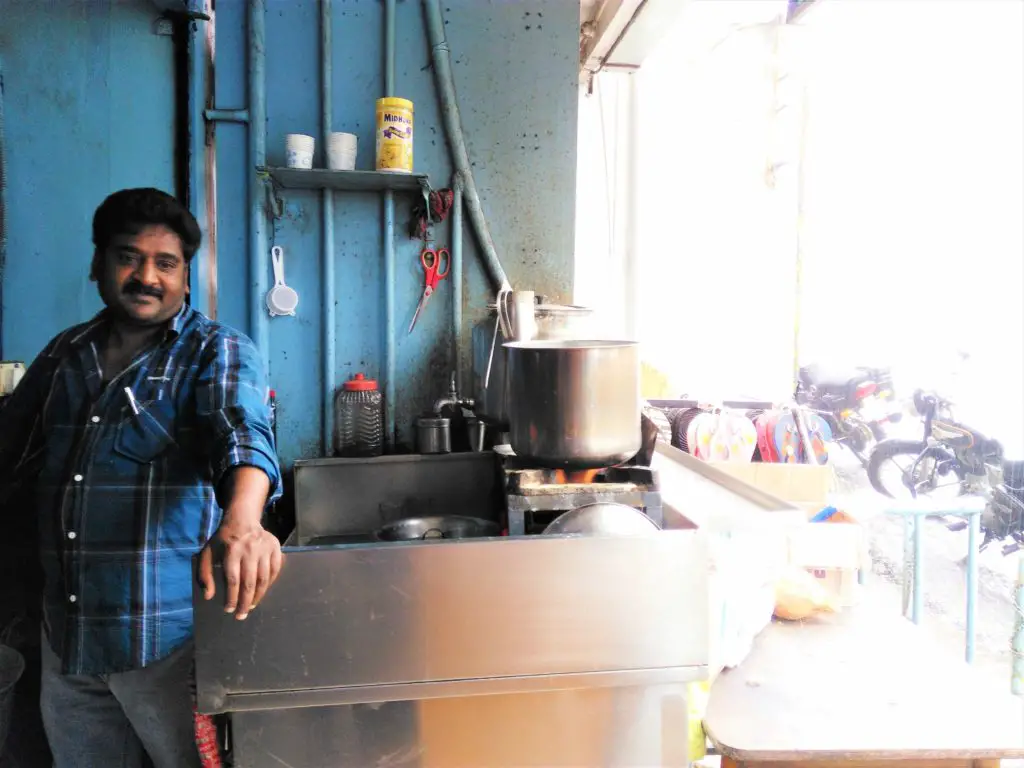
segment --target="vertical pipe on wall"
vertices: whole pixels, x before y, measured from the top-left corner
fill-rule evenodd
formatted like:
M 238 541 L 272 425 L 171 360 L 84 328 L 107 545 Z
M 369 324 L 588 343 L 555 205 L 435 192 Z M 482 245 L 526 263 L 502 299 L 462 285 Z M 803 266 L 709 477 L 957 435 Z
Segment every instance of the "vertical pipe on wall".
M 324 189 L 322 193 L 322 236 L 321 279 L 323 294 L 322 338 L 323 352 L 323 366 L 322 441 L 324 457 L 332 453 L 334 379 L 336 373 L 335 270 L 334 196 L 332 189 Z M 331 16 L 331 0 L 320 0 L 321 46 L 321 145 L 326 159 L 332 124 L 332 70 L 333 66 Z
M 498 257 L 482 208 L 472 172 L 463 132 L 455 90 L 449 49 L 444 29 L 440 0 L 423 0 L 428 38 L 430 47 L 436 86 L 439 93 L 446 135 L 455 168 L 462 175 L 465 188 L 465 200 L 469 218 L 480 245 L 480 255 L 495 291 L 510 290 L 510 284 Z
M 451 266 L 453 281 L 452 310 L 454 365 L 457 392 L 463 394 L 461 373 L 462 367 L 463 262 L 462 242 L 463 226 L 463 184 L 461 174 L 455 172 L 453 180 L 454 198 L 452 210 L 452 235 Z
M 212 211 L 207 199 L 208 156 L 207 149 L 207 132 L 203 114 L 209 89 L 205 42 L 207 35 L 206 25 L 213 22 L 199 19 L 185 21 L 182 26 L 187 39 L 188 81 L 187 89 L 188 129 L 187 204 L 198 222 L 204 235 L 203 246 L 193 260 L 190 271 L 191 293 L 191 303 L 204 314 L 212 316 L 211 282 L 208 278 L 211 254 L 215 253 L 213 237 L 216 225 L 210 220 Z M 200 3 L 191 2 L 190 10 L 204 12 Z
M 638 89 L 638 78 L 634 73 L 626 77 L 626 106 L 625 157 L 626 185 L 624 191 L 626 200 L 625 221 L 624 285 L 625 327 L 627 339 L 640 341 L 640 309 L 642 300 L 641 283 L 639 202 L 640 186 L 639 159 L 640 123 Z
M 206 236 L 206 255 L 205 274 L 200 279 L 206 281 L 207 309 L 208 316 L 213 319 L 217 319 L 217 278 L 218 274 L 217 259 L 217 201 L 216 150 L 216 124 L 210 121 L 204 127 L 205 136 L 204 189 L 207 227 Z M 204 103 L 208 109 L 212 109 L 215 103 L 215 50 L 216 28 L 215 14 L 212 5 L 215 0 L 204 0 L 205 14 L 210 17 L 205 24 L 205 38 L 203 42 L 205 73 L 205 86 Z
M 386 427 L 385 439 L 389 447 L 393 448 L 396 437 L 395 412 L 396 372 L 396 340 L 395 299 L 396 261 L 394 237 L 395 213 L 394 193 L 387 190 L 384 195 L 384 237 L 385 331 L 385 391 Z M 395 84 L 395 0 L 385 0 L 385 96 L 393 96 Z
M 4 117 L 3 102 L 4 92 L 3 63 L 0 59 L 0 355 L 2 355 L 3 343 L 3 286 L 6 261 L 6 241 L 7 237 L 6 204 L 7 187 L 5 161 L 4 128 Z
M 250 121 L 249 126 L 249 197 L 250 219 L 249 244 L 249 279 L 251 289 L 249 299 L 249 332 L 265 364 L 269 366 L 269 349 L 268 316 L 263 307 L 263 296 L 267 293 L 268 257 L 268 243 L 264 180 L 258 175 L 257 168 L 266 167 L 266 86 L 265 51 L 266 0 L 248 0 L 248 90 Z

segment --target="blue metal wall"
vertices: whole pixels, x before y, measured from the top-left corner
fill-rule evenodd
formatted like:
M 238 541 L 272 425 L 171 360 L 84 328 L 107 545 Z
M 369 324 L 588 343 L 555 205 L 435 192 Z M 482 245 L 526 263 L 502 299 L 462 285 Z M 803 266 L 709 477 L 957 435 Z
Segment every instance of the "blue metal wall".
M 169 153 L 171 104 L 169 39 L 153 37 L 146 26 L 156 15 L 146 2 L 76 2 L 54 23 L 52 5 L 0 0 L 0 53 L 9 63 L 16 49 L 19 65 L 6 64 L 10 81 L 24 65 L 32 71 L 7 115 L 11 162 L 11 254 L 5 282 L 4 335 L 6 356 L 31 357 L 50 335 L 94 309 L 93 290 L 85 281 L 88 258 L 88 215 L 103 193 L 125 184 L 169 184 L 172 158 Z M 571 298 L 576 137 L 578 4 L 569 0 L 447 0 L 444 9 L 464 127 L 484 208 L 511 283 L 564 300 Z M 284 192 L 285 214 L 272 229 L 272 242 L 285 247 L 287 279 L 301 296 L 297 317 L 271 320 L 271 385 L 279 392 L 279 450 L 286 461 L 319 454 L 321 365 L 320 200 L 318 192 Z M 336 281 L 338 337 L 336 384 L 358 371 L 377 377 L 383 371 L 382 197 L 340 194 L 336 196 Z M 282 164 L 285 133 L 320 134 L 318 0 L 269 0 L 267 24 L 268 150 L 270 164 Z M 411 337 L 404 334 L 423 284 L 418 242 L 409 241 L 402 228 L 397 237 L 398 378 L 397 417 L 400 444 L 409 445 L 413 418 L 445 391 L 450 364 L 451 286 L 444 282 Z M 360 137 L 359 169 L 372 167 L 374 104 L 383 89 L 383 4 L 378 0 L 334 0 L 334 129 L 354 132 Z M 264 298 L 248 296 L 246 126 L 217 124 L 218 319 L 246 330 L 249 302 Z M 449 185 L 451 167 L 440 119 L 419 1 L 398 2 L 396 95 L 415 101 L 415 164 L 437 187 Z M 216 102 L 221 108 L 246 107 L 246 6 L 243 0 L 218 0 L 216 10 Z M 65 69 L 81 79 L 95 38 L 117 43 L 100 51 L 105 79 L 91 82 L 70 113 L 50 91 L 63 85 Z M 466 351 L 469 323 L 481 316 L 490 292 L 466 230 Z M 77 141 L 78 123 L 53 123 L 59 114 L 72 114 L 86 125 L 117 126 L 120 132 Z M 162 96 L 162 106 L 132 107 L 133 119 L 120 119 L 125 102 L 93 94 L 116 91 L 122 99 L 128 84 L 140 86 L 131 96 L 148 104 Z M 74 223 L 54 228 L 50 205 L 73 211 Z M 397 196 L 399 222 L 406 221 L 412 198 Z M 58 297 L 54 279 L 62 264 L 65 295 Z M 16 36 L 7 21 L 11 5 L 19 17 Z M 446 224 L 437 230 L 439 245 L 451 243 Z M 21 185 L 40 187 L 40 177 L 51 182 L 29 197 Z M 24 41 L 25 27 L 39 30 L 40 37 Z M 158 67 L 160 45 L 168 48 Z
M 154 186 L 173 192 L 173 53 L 171 37 L 153 35 L 154 10 L 152 4 L 94 0 L 88 2 L 0 0 L 0 56 L 4 63 L 5 138 L 8 179 L 7 197 L 8 255 L 3 277 L 3 353 L 7 359 L 30 360 L 55 333 L 94 314 L 101 305 L 94 285 L 87 280 L 91 251 L 91 216 L 96 206 L 113 190 L 127 186 Z

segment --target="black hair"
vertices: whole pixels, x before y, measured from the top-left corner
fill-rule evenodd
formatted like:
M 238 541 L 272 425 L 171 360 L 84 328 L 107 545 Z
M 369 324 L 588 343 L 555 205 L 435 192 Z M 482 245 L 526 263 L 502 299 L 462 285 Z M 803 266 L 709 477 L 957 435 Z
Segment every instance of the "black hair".
M 108 196 L 96 210 L 93 218 L 92 235 L 95 250 L 92 266 L 92 278 L 96 277 L 102 264 L 103 253 L 114 238 L 126 234 L 136 234 L 148 226 L 164 226 L 178 235 L 186 264 L 190 263 L 201 243 L 202 235 L 198 223 L 187 207 L 174 197 L 156 188 L 123 189 Z

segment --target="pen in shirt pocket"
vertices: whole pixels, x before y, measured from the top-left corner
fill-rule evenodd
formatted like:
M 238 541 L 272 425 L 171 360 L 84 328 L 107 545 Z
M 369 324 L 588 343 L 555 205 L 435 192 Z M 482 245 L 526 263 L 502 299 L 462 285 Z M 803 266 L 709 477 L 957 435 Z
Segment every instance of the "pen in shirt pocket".
M 134 415 L 140 415 L 140 409 L 132 391 L 130 387 L 126 386 L 124 389 L 129 405 Z

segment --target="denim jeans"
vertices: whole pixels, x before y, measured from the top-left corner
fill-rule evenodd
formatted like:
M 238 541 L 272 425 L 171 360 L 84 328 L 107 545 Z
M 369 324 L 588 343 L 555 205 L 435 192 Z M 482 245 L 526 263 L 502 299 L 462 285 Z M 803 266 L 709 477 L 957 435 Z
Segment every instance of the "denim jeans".
M 43 720 L 54 759 L 54 768 L 142 768 L 151 764 L 156 768 L 201 768 L 195 743 L 192 696 L 190 682 L 193 654 L 191 642 L 163 660 L 139 670 L 100 676 L 65 676 L 60 674 L 60 662 L 44 636 L 42 644 L 42 672 L 41 705 Z

